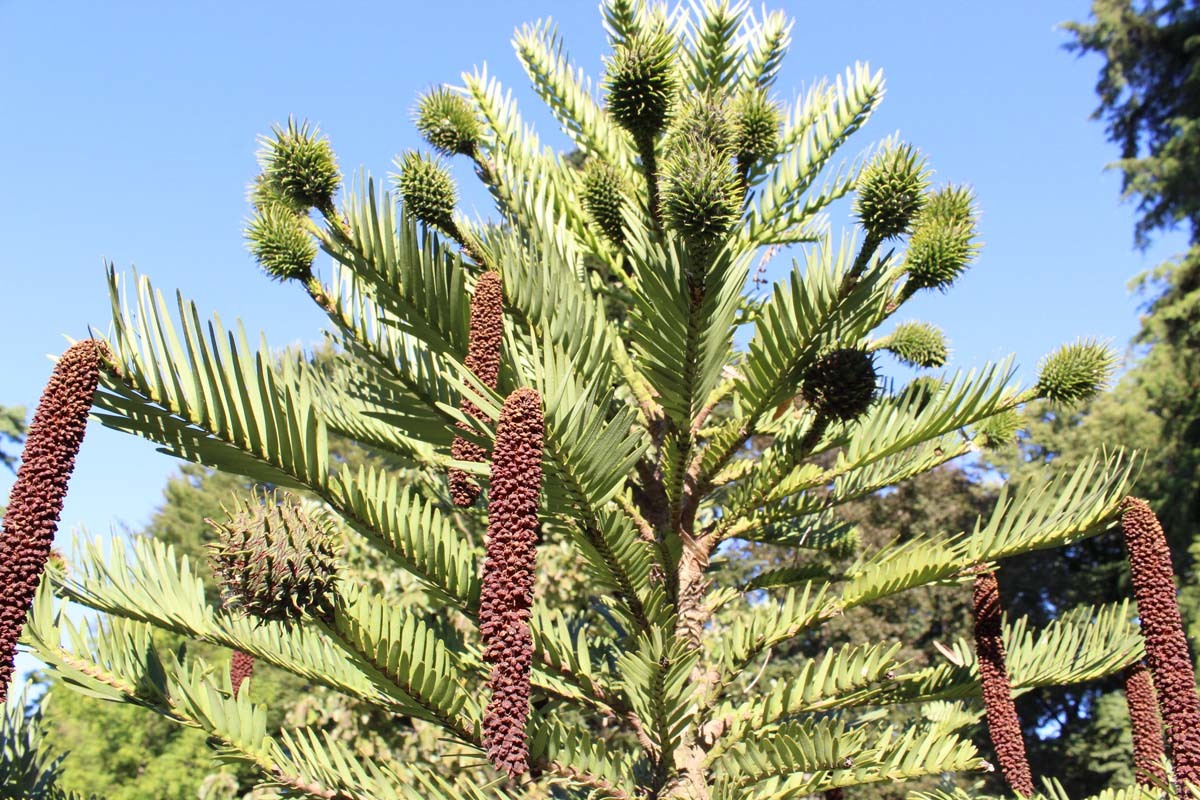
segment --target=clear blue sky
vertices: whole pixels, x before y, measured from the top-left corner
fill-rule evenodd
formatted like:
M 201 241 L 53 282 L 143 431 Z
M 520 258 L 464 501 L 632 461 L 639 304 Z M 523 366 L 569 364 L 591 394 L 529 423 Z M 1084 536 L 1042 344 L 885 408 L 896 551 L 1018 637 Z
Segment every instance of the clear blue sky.
M 109 323 L 101 260 L 137 266 L 165 290 L 180 288 L 203 308 L 269 331 L 273 345 L 317 342 L 322 321 L 299 289 L 272 284 L 261 275 L 243 248 L 244 187 L 254 175 L 255 135 L 292 113 L 316 121 L 331 136 L 347 174 L 361 167 L 383 176 L 395 154 L 418 143 L 409 118 L 417 92 L 483 62 L 519 95 L 526 118 L 540 124 L 544 139 L 566 149 L 531 94 L 509 43 L 513 27 L 551 14 L 560 23 L 575 61 L 597 76 L 605 43 L 594 2 L 538 0 L 320 4 L 304 1 L 242 3 L 21 3 L 0 1 L 0 227 L 6 238 L 0 257 L 5 312 L 0 315 L 0 404 L 34 404 L 51 367 L 45 354 L 62 352 L 65 334 L 78 338 Z M 1015 352 L 1026 382 L 1040 356 L 1078 335 L 1109 338 L 1122 348 L 1136 327 L 1138 301 L 1125 290 L 1127 280 L 1182 246 L 1177 238 L 1144 255 L 1131 251 L 1132 208 L 1119 202 L 1119 177 L 1102 169 L 1115 155 L 1099 124 L 1089 121 L 1097 62 L 1066 53 L 1057 23 L 1086 16 L 1087 2 L 775 2 L 801 18 L 778 87 L 785 100 L 817 77 L 836 74 L 858 59 L 883 69 L 890 88 L 881 110 L 851 146 L 851 155 L 896 130 L 930 154 L 940 180 L 973 183 L 982 206 L 984 253 L 978 264 L 949 295 L 922 298 L 909 313 L 942 324 L 952 340 L 957 365 L 971 366 Z M 63 517 L 63 534 L 83 525 L 94 533 L 145 522 L 174 463 L 146 442 L 91 426 Z M 0 496 L 6 495 L 12 478 L 0 473 Z

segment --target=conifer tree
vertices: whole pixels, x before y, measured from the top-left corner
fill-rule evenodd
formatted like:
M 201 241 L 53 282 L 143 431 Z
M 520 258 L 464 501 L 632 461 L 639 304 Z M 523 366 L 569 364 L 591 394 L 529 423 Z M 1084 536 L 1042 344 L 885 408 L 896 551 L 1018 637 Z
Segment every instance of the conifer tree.
M 1131 459 L 1097 455 L 1071 473 L 1001 498 L 975 526 L 866 549 L 839 509 L 1011 435 L 1014 416 L 1031 399 L 1076 403 L 1105 384 L 1114 359 L 1101 345 L 1079 341 L 1047 357 L 1033 387 L 1017 388 L 1010 361 L 931 377 L 885 392 L 887 358 L 941 370 L 950 350 L 936 328 L 893 320 L 917 293 L 949 290 L 978 253 L 975 197 L 963 186 L 934 186 L 932 166 L 915 146 L 892 139 L 846 160 L 846 145 L 883 99 L 882 75 L 862 63 L 784 106 L 774 82 L 792 30 L 787 17 L 720 0 L 669 9 L 611 0 L 601 7 L 612 50 L 597 90 L 575 70 L 548 22 L 519 29 L 514 46 L 535 88 L 584 157 L 584 169 L 544 148 L 498 80 L 479 68 L 419 99 L 415 123 L 436 153 L 401 154 L 392 192 L 369 176 L 345 189 L 331 142 L 310 125 L 292 120 L 264 137 L 247 240 L 263 269 L 300 287 L 326 312 L 340 351 L 333 368 L 318 369 L 301 353 L 280 358 L 181 298 L 173 310 L 146 278 L 108 273 L 114 321 L 94 406 L 103 424 L 150 439 L 167 453 L 278 488 L 246 498 L 222 525 L 214 565 L 232 607 L 211 603 L 193 565 L 156 541 L 83 549 L 70 570 L 41 585 L 23 639 L 49 665 L 92 694 L 144 706 L 207 733 L 219 759 L 252 766 L 289 796 L 324 798 L 480 798 L 521 796 L 741 800 L 800 797 L 873 783 L 987 771 L 995 757 L 971 744 L 982 693 L 973 645 L 952 641 L 932 667 L 906 668 L 896 642 L 863 640 L 828 649 L 767 684 L 756 680 L 767 658 L 849 610 L 938 584 L 970 593 L 974 576 L 1017 554 L 1058 547 L 1114 527 L 1130 482 Z M 251 680 L 236 690 L 226 664 L 152 647 L 154 628 L 228 648 L 439 733 L 450 769 L 376 759 L 311 726 L 269 734 Z M 1128 604 L 1072 609 L 1041 631 L 1011 618 L 988 635 L 1003 642 L 1010 691 L 1092 680 L 1121 670 L 1144 655 Z M 422 584 L 437 608 L 400 605 L 342 568 L 338 534 L 375 550 Z M 530 588 L 539 551 L 563 546 L 589 576 L 569 603 Z M 497 220 L 471 220 L 457 211 L 457 188 L 442 158 L 467 158 L 496 201 Z M 739 578 L 726 555 L 738 541 L 799 553 L 797 566 Z M 766 251 L 794 247 L 793 268 L 763 296 L 746 294 L 752 263 Z M 334 433 L 393 457 L 393 467 L 346 464 L 329 456 Z M 858 230 L 834 236 L 824 212 L 850 198 Z M 102 613 L 102 626 L 78 626 L 65 609 L 77 604 Z

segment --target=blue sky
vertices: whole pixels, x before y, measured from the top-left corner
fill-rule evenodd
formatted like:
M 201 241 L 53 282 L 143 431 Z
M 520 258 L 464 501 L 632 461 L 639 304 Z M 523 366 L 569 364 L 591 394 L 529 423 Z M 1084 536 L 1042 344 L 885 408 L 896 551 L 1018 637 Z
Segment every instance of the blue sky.
M 322 320 L 299 289 L 273 284 L 259 273 L 243 247 L 244 188 L 254 175 L 255 135 L 291 114 L 315 120 L 331 137 L 347 175 L 362 167 L 382 177 L 397 153 L 419 144 L 409 118 L 418 91 L 484 62 L 520 97 L 526 118 L 540 126 L 544 140 L 566 149 L 531 93 L 509 42 L 514 26 L 550 15 L 558 21 L 576 63 L 598 76 L 605 43 L 593 1 L 364 3 L 271 2 L 204 4 L 130 2 L 46 4 L 0 1 L 0 102 L 7 124 L 0 126 L 0 228 L 6 233 L 0 268 L 6 303 L 0 319 L 0 404 L 34 404 L 51 367 L 45 355 L 65 349 L 64 334 L 78 338 L 109 325 L 102 260 L 135 265 L 168 292 L 178 288 L 204 308 L 267 330 L 274 345 L 317 342 Z M 1116 155 L 1098 123 L 1089 121 L 1097 62 L 1066 53 L 1057 23 L 1086 16 L 1087 2 L 775 3 L 800 18 L 777 91 L 786 101 L 814 80 L 864 59 L 885 71 L 889 92 L 880 110 L 847 150 L 852 156 L 895 130 L 929 154 L 940 181 L 972 183 L 982 205 L 984 252 L 977 265 L 950 294 L 922 297 L 904 317 L 926 318 L 946 328 L 958 365 L 971 366 L 1015 352 L 1023 380 L 1031 380 L 1038 357 L 1076 336 L 1106 337 L 1122 347 L 1136 327 L 1138 299 L 1126 293 L 1126 280 L 1182 248 L 1182 238 L 1166 239 L 1146 255 L 1131 251 L 1133 210 L 1119 201 L 1119 178 L 1102 167 Z M 91 426 L 63 517 L 62 533 L 84 526 L 94 533 L 145 522 L 174 463 L 145 442 Z M 7 493 L 12 476 L 0 473 L 0 496 Z M 485 214 L 483 194 L 466 195 Z

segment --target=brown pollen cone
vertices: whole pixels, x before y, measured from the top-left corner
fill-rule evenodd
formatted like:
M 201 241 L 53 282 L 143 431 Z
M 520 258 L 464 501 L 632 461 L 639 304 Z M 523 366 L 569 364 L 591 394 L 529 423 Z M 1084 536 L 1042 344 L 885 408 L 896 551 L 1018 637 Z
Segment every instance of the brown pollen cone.
M 1163 725 L 1150 672 L 1143 661 L 1139 660 L 1127 668 L 1124 674 L 1124 689 L 1130 717 L 1134 756 L 1135 778 L 1139 784 L 1152 787 L 1166 787 L 1167 777 L 1162 766 L 1162 761 L 1164 754 Z
M 232 654 L 230 662 L 230 678 L 234 697 L 237 697 L 240 688 L 244 681 L 253 676 L 255 660 L 252 656 L 236 649 Z
M 1188 648 L 1177 603 L 1171 555 L 1160 523 L 1146 501 L 1128 497 L 1124 502 L 1121 524 L 1128 553 L 1136 602 L 1145 644 L 1146 661 L 1151 673 L 1167 735 L 1175 777 L 1181 793 L 1187 795 L 1186 786 L 1200 786 L 1200 703 L 1195 686 L 1194 669 Z
M 497 272 L 487 271 L 478 279 L 470 305 L 470 322 L 467 357 L 464 364 L 482 383 L 494 390 L 497 386 L 503 330 L 503 298 L 501 278 Z M 480 488 L 463 470 L 451 469 L 448 477 L 452 502 L 458 507 L 471 507 L 480 494 Z M 485 462 L 487 454 L 484 448 L 457 435 L 452 444 L 452 458 L 464 461 Z M 459 408 L 466 414 L 478 418 L 481 412 L 474 404 L 464 398 Z M 469 430 L 464 424 L 459 423 L 460 429 Z
M 75 459 L 84 437 L 88 415 L 99 378 L 100 359 L 111 357 L 106 346 L 98 340 L 83 340 L 71 346 L 57 362 L 39 402 L 24 445 L 20 469 L 11 492 L 0 538 L 0 703 L 5 701 L 14 666 L 17 643 L 49 557 Z
M 1012 697 L 1011 686 L 1006 668 L 1006 658 L 1002 635 L 1002 614 L 997 580 L 993 572 L 981 572 L 976 577 L 974 586 L 975 642 L 989 734 L 1005 781 L 1014 792 L 1026 797 L 1032 797 L 1035 793 L 1033 780 L 1025 749 L 1020 723 Z
M 480 624 L 484 659 L 491 667 L 488 684 L 490 697 L 483 722 L 484 743 L 494 767 L 514 778 L 528 770 L 528 746 L 524 732 L 529 710 L 532 645 L 529 620 L 533 596 L 544 427 L 540 395 L 532 389 L 520 388 L 508 396 L 503 405 L 493 450 L 485 561 L 482 578 Z

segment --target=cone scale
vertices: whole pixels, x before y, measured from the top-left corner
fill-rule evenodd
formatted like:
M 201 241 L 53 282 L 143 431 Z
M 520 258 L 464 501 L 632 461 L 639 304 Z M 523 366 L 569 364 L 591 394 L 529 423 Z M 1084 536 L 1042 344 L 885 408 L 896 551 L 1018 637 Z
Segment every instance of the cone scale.
M 1032 776 L 1025 749 L 1019 718 L 1016 711 L 1006 666 L 1006 657 L 1002 634 L 1002 612 L 997 581 L 994 572 L 984 572 L 977 575 L 974 587 L 975 641 L 989 734 L 1005 781 L 1015 793 L 1030 798 L 1035 792 Z
M 57 362 L 40 400 L 28 433 L 16 482 L 11 491 L 0 540 L 0 704 L 7 699 L 7 690 L 13 674 L 17 643 L 48 559 L 77 455 L 85 434 L 88 415 L 99 379 L 100 359 L 109 355 L 106 345 L 96 340 L 83 340 L 70 347 Z
M 483 384 L 494 390 L 497 386 L 503 329 L 503 297 L 501 280 L 498 273 L 488 271 L 479 278 L 470 306 L 470 324 L 467 356 L 465 364 Z M 469 507 L 474 504 L 480 492 L 479 486 L 463 470 L 451 469 L 448 476 L 452 501 L 458 507 Z M 457 460 L 479 462 L 485 461 L 488 452 L 482 447 L 457 435 L 452 444 L 452 457 Z M 476 418 L 480 417 L 480 411 L 474 404 L 464 398 L 460 407 L 464 413 Z M 468 430 L 466 425 L 459 423 L 460 429 Z
M 481 593 L 480 624 L 484 661 L 491 666 L 488 684 L 490 696 L 483 722 L 484 742 L 488 757 L 496 769 L 514 778 L 528 771 L 528 745 L 524 731 L 529 711 L 532 641 L 529 623 L 533 595 L 544 426 L 540 395 L 532 389 L 524 388 L 514 391 L 504 402 L 493 450 L 485 561 Z
M 1167 777 L 1161 765 L 1165 754 L 1163 736 L 1163 725 L 1150 672 L 1144 661 L 1138 661 L 1129 667 L 1124 673 L 1124 689 L 1130 717 L 1134 757 L 1135 777 L 1138 783 L 1147 786 L 1166 786 Z
M 1177 602 L 1171 554 L 1160 523 L 1146 501 L 1128 497 L 1123 506 L 1121 524 L 1126 544 L 1138 614 L 1145 643 L 1146 661 L 1151 673 L 1167 735 L 1176 780 L 1182 795 L 1189 785 L 1200 786 L 1200 703 L 1195 686 L 1194 669 L 1184 632 Z

